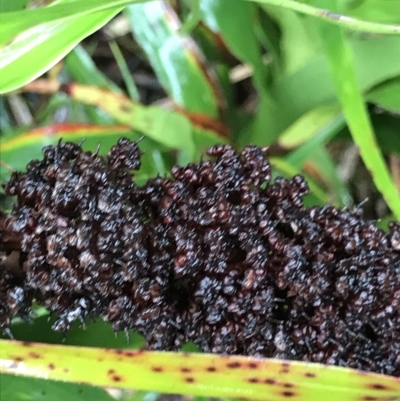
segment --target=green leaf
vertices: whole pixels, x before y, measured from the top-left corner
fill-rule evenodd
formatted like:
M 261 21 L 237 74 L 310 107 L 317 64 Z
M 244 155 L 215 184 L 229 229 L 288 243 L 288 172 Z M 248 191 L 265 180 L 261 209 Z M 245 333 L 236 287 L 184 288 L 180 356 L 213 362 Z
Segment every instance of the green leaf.
M 368 115 L 356 77 L 351 50 L 348 44 L 342 28 L 330 25 L 325 22 L 320 22 L 320 28 L 325 50 L 330 66 L 337 93 L 344 114 L 355 144 L 359 147 L 361 156 L 372 177 L 375 184 L 395 216 L 400 220 L 400 195 L 390 175 L 380 149 L 377 143 L 371 122 Z M 330 0 L 329 4 L 335 6 L 335 0 Z M 319 3 L 319 0 L 314 0 L 314 3 Z
M 16 37 L 27 31 L 45 24 L 51 24 L 63 22 L 74 19 L 78 17 L 88 16 L 97 12 L 107 10 L 116 13 L 121 10 L 124 6 L 134 3 L 145 1 L 146 0 L 90 0 L 90 2 L 75 0 L 59 0 L 57 3 L 47 7 L 11 12 L 7 13 L 7 18 L 4 18 L 0 27 L 0 46 L 3 46 L 16 39 Z M 32 33 L 30 31 L 28 36 Z
M 255 20 L 255 9 L 253 5 L 242 1 L 220 0 L 200 0 L 203 21 L 215 32 L 220 34 L 227 45 L 234 55 L 244 62 L 252 65 L 255 70 L 255 74 L 261 74 L 265 73 L 265 68 L 263 64 L 261 50 L 253 27 Z
M 62 88 L 74 99 L 85 104 L 94 105 L 99 107 L 114 117 L 119 123 L 129 125 L 135 130 L 143 133 L 153 140 L 171 148 L 182 149 L 192 153 L 194 147 L 192 133 L 192 126 L 189 120 L 185 116 L 173 111 L 159 108 L 154 106 L 143 106 L 142 104 L 132 101 L 125 96 L 119 93 L 114 93 L 94 86 L 82 85 L 72 83 Z
M 400 79 L 395 79 L 384 83 L 373 89 L 366 97 L 369 102 L 373 103 L 386 110 L 395 113 L 400 113 Z
M 242 1 L 220 0 L 201 0 L 201 8 L 203 15 L 203 20 L 214 32 L 219 34 L 233 54 L 237 57 L 244 63 L 249 64 L 253 70 L 253 79 L 260 98 L 259 112 L 257 115 L 252 128 L 256 134 L 250 137 L 249 133 L 243 138 L 245 142 L 251 141 L 257 144 L 264 145 L 273 141 L 279 131 L 281 116 L 278 107 L 268 91 L 266 75 L 267 69 L 262 60 L 261 47 L 255 32 L 254 26 L 256 23 L 255 6 Z M 249 132 L 252 129 L 246 128 Z
M 118 86 L 112 81 L 98 68 L 89 54 L 81 45 L 77 45 L 65 58 L 65 64 L 69 73 L 76 82 L 84 84 L 97 86 L 118 92 L 122 92 Z
M 272 86 L 272 92 L 285 116 L 288 125 L 308 111 L 324 104 L 331 104 L 336 101 L 335 86 L 330 72 L 328 63 L 322 51 L 314 56 L 301 68 L 291 75 L 282 77 Z M 363 94 L 380 83 L 389 79 L 400 75 L 400 37 L 379 37 L 363 40 L 359 38 L 352 37 L 347 39 L 354 58 L 354 67 L 359 88 Z
M 331 139 L 338 131 L 338 129 L 344 125 L 344 119 L 337 104 L 334 105 L 322 106 L 316 108 L 306 113 L 297 120 L 287 129 L 281 134 L 278 141 L 278 145 L 286 149 L 290 149 L 295 148 L 311 140 L 316 137 L 319 137 L 323 130 L 327 134 L 323 136 L 322 142 L 318 142 L 318 145 Z M 307 148 L 304 152 L 304 154 L 312 154 L 311 148 Z M 299 166 L 301 165 L 300 159 L 296 159 Z
M 36 379 L 2 374 L 0 380 L 1 384 L 0 393 L 0 399 L 10 401 L 69 401 L 73 400 L 86 401 L 113 401 L 114 399 L 102 389 L 87 385 L 82 385 L 71 383 L 63 383 L 51 381 L 43 379 Z
M 129 96 L 132 100 L 139 101 L 140 99 L 139 93 L 135 83 L 131 74 L 131 72 L 123 55 L 116 41 L 112 41 L 109 45 L 112 52 L 116 61 L 127 89 Z
M 222 110 L 225 106 L 221 88 L 214 72 L 205 63 L 204 57 L 192 38 L 180 32 L 181 24 L 173 9 L 167 2 L 158 1 L 145 4 L 132 5 L 126 8 L 125 12 L 130 22 L 135 38 L 144 50 L 159 79 L 166 90 L 178 105 L 191 112 L 204 114 L 215 118 L 219 117 Z
M 24 9 L 28 4 L 30 0 L 0 0 L 0 13 L 3 13 L 12 11 L 16 11 Z
M 70 21 L 52 22 L 38 27 L 31 30 L 28 35 L 22 35 L 2 49 L 0 49 L 0 66 L 1 72 L 0 89 L 0 93 L 5 93 L 17 89 L 43 74 L 60 60 L 67 54 L 83 39 L 100 28 L 110 20 L 114 15 L 118 13 L 119 9 L 101 12 L 76 18 Z
M 346 12 L 350 15 L 354 17 L 376 22 L 387 23 L 400 23 L 400 2 L 397 0 L 364 0 L 362 1 L 353 1 L 347 6 Z M 354 5 L 351 3 L 355 3 Z
M 311 17 L 300 15 L 290 10 L 264 5 L 263 9 L 277 22 L 280 28 L 281 32 L 280 44 L 281 56 L 283 60 L 283 68 L 281 72 L 286 75 L 290 75 L 306 64 L 311 57 L 320 49 L 321 45 L 318 36 L 318 32 L 315 27 L 315 24 L 310 23 Z

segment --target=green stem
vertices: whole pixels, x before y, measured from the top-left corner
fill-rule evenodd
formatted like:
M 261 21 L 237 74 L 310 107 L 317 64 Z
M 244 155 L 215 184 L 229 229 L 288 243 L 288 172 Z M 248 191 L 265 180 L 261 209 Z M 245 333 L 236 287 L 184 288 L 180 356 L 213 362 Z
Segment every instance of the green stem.
M 386 24 L 372 22 L 360 20 L 352 17 L 340 14 L 324 9 L 318 8 L 292 0 L 245 0 L 263 4 L 275 6 L 287 9 L 324 20 L 336 25 L 358 31 L 380 34 L 400 34 L 400 25 Z

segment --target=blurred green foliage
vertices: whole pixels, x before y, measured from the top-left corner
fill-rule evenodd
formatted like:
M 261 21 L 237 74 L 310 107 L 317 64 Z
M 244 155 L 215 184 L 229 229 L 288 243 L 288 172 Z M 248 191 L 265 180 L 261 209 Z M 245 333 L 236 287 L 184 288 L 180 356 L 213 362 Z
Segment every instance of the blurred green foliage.
M 57 142 L 60 137 L 76 141 L 86 137 L 85 148 L 94 150 L 100 141 L 103 154 L 122 135 L 138 138 L 144 135 L 141 147 L 146 151 L 141 172 L 137 179 L 139 183 L 158 173 L 166 174 L 174 163 L 185 163 L 199 159 L 207 147 L 218 142 L 228 142 L 238 147 L 251 143 L 270 147 L 276 162 L 276 175 L 305 174 L 314 193 L 308 201 L 312 203 L 330 202 L 340 206 L 359 200 L 352 181 L 356 179 L 348 165 L 359 153 L 368 169 L 370 193 L 384 199 L 388 206 L 381 217 L 386 221 L 393 217 L 400 219 L 400 173 L 394 166 L 389 170 L 386 160 L 400 158 L 400 2 L 396 0 L 306 0 L 302 1 L 188 0 L 161 1 L 85 0 L 0 0 L 0 124 L 1 180 L 6 180 L 11 172 L 4 166 L 21 169 L 29 159 L 40 156 L 41 146 Z M 111 47 L 125 85 L 118 86 L 93 60 L 89 46 L 97 46 L 98 37 L 94 36 L 82 46 L 77 44 L 115 17 L 132 39 L 129 46 L 117 33 Z M 146 58 L 165 92 L 167 107 L 140 104 L 140 90 L 129 72 L 126 49 L 134 50 Z M 9 400 L 46 399 L 69 400 L 81 393 L 77 387 L 47 384 L 43 394 L 32 389 L 37 385 L 20 378 L 2 377 L 1 396 Z M 128 347 L 124 339 L 116 339 L 101 322 L 97 322 L 85 331 L 75 330 L 67 336 L 67 344 L 110 347 Z M 19 339 L 60 343 L 60 338 L 49 330 L 49 324 L 43 316 L 32 326 L 16 324 L 13 331 Z M 107 394 L 85 389 L 79 399 L 111 399 Z M 21 124 L 15 113 L 27 107 L 31 122 Z M 45 93 L 39 108 L 25 92 Z M 152 395 L 139 393 L 131 399 L 150 399 Z M 63 113 L 68 117 L 61 123 L 55 116 Z M 138 346 L 142 341 L 134 336 L 131 346 Z M 70 85 L 69 90 L 59 86 L 60 82 Z M 41 81 L 32 81 L 48 71 Z M 19 393 L 9 390 L 18 387 Z

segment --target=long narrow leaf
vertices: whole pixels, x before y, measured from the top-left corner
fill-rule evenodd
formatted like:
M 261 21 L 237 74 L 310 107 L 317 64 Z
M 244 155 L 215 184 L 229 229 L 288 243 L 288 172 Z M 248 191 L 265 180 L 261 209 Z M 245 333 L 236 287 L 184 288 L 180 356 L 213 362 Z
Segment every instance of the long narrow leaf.
M 0 26 L 0 46 L 3 46 L 14 40 L 17 36 L 35 27 L 45 24 L 65 21 L 92 14 L 96 12 L 113 9 L 118 10 L 129 4 L 142 2 L 147 0 L 96 0 L 84 1 L 76 0 L 53 5 L 48 7 L 10 12 L 2 15 L 2 23 Z
M 373 181 L 397 219 L 400 219 L 400 195 L 396 187 L 391 178 L 380 149 L 377 143 L 370 119 L 360 90 L 357 81 L 351 51 L 342 28 L 321 22 L 321 35 L 323 35 L 323 41 L 326 54 L 329 61 L 339 100 L 348 125 L 354 141 L 360 149 L 361 156 L 372 177 Z M 328 2 L 334 6 L 335 0 Z
M 63 346 L 0 340 L 0 372 L 79 383 L 154 391 L 205 396 L 238 398 L 244 397 L 250 400 L 258 400 L 281 401 L 291 399 L 299 401 L 351 401 L 372 400 L 391 401 L 400 396 L 400 383 L 396 378 L 335 367 L 270 359 L 260 359 L 245 357 L 202 354 L 132 351 Z
M 201 113 L 216 118 L 221 117 L 225 108 L 225 100 L 215 72 L 207 63 L 196 43 L 190 36 L 183 34 L 180 30 L 181 24 L 172 7 L 165 1 L 158 1 L 145 4 L 136 4 L 126 8 L 126 14 L 130 22 L 136 40 L 143 48 L 164 88 L 177 104 L 190 112 Z

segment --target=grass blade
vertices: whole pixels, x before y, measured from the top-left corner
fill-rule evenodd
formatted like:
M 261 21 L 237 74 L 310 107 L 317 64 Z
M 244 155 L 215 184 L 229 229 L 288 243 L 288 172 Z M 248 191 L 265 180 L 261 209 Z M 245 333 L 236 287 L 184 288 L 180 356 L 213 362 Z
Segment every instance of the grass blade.
M 236 398 L 245 397 L 250 400 L 259 400 L 282 401 L 291 398 L 301 401 L 354 401 L 378 399 L 382 401 L 395 400 L 400 394 L 400 383 L 396 378 L 336 367 L 270 359 L 260 359 L 245 357 L 192 353 L 148 352 L 140 351 L 74 347 L 0 340 L 0 373 L 10 373 L 34 377 L 122 388 L 133 388 L 167 393 Z
M 325 50 L 330 66 L 338 97 L 350 131 L 354 140 L 355 144 L 359 147 L 361 156 L 372 177 L 373 181 L 397 219 L 400 220 L 400 195 L 392 180 L 380 149 L 377 143 L 373 129 L 362 95 L 357 82 L 351 51 L 342 28 L 321 22 L 320 27 Z M 335 5 L 333 0 L 329 4 Z
M 139 93 L 130 71 L 128 66 L 122 53 L 116 41 L 112 41 L 109 45 L 112 52 L 116 61 L 122 76 L 128 92 L 129 96 L 132 100 L 138 101 L 140 100 Z

